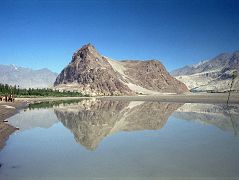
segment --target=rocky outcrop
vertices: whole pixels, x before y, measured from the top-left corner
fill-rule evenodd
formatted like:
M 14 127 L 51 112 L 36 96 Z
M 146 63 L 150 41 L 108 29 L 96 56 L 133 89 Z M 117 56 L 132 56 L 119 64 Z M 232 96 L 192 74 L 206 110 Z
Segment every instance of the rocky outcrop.
M 171 74 L 180 81 L 186 84 L 188 88 L 192 90 L 193 91 L 215 91 L 217 92 L 228 91 L 231 85 L 233 71 L 235 71 L 239 72 L 239 51 L 237 51 L 233 53 L 232 54 L 228 53 L 221 54 L 216 57 L 212 59 L 207 61 L 203 61 L 198 64 L 190 66 L 186 66 L 182 68 L 173 71 Z M 237 77 L 232 88 L 233 90 L 238 91 L 239 91 L 239 77 Z
M 160 93 L 182 93 L 187 91 L 187 87 L 182 83 L 171 77 L 164 67 L 160 62 L 155 60 L 147 61 L 116 61 L 109 58 L 103 56 L 99 54 L 95 48 L 90 44 L 84 46 L 80 49 L 73 55 L 72 60 L 68 66 L 62 70 L 62 71 L 58 76 L 54 84 L 55 88 L 62 91 L 64 90 L 71 91 L 79 91 L 85 94 L 96 95 L 133 95 L 137 93 L 147 94 Z
M 64 126 L 71 130 L 77 142 L 81 144 L 88 149 L 92 150 L 96 149 L 98 145 L 105 137 L 118 132 L 123 131 L 127 131 L 150 130 L 161 129 L 167 121 L 168 117 L 182 104 L 169 103 L 149 102 L 132 101 L 134 102 L 124 101 L 112 101 L 90 100 L 83 100 L 81 102 L 64 106 L 60 106 L 55 108 L 55 113 L 58 119 L 62 122 Z
M 111 95 L 130 94 L 134 93 L 122 82 L 118 79 L 113 69 L 107 59 L 101 56 L 91 44 L 84 46 L 73 55 L 71 63 L 63 70 L 57 78 L 54 84 L 57 89 L 64 90 L 68 90 L 79 91 L 85 94 L 96 95 Z

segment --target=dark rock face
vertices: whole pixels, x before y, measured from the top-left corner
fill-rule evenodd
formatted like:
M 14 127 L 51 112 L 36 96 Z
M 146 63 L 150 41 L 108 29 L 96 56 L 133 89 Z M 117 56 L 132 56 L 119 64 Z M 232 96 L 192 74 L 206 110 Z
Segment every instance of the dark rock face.
M 123 131 L 155 130 L 162 128 L 171 114 L 183 104 L 168 103 L 152 102 L 140 102 L 118 101 L 85 100 L 78 103 L 60 107 L 56 107 L 54 111 L 58 119 L 62 122 L 64 126 L 71 130 L 77 142 L 81 144 L 85 147 L 90 150 L 96 149 L 98 145 L 105 137 L 118 132 Z
M 174 78 L 170 76 L 163 66 L 159 61 L 114 61 L 110 59 L 100 55 L 92 45 L 90 44 L 84 46 L 75 53 L 74 54 L 70 63 L 66 68 L 64 68 L 57 78 L 54 84 L 55 88 L 59 90 L 63 90 L 78 91 L 82 92 L 86 94 L 95 95 L 134 95 L 139 88 L 154 92 L 158 92 L 181 93 L 187 91 L 187 87 L 182 83 L 178 81 Z
M 85 93 L 85 94 L 98 95 L 112 95 L 129 94 L 133 94 L 130 89 L 119 80 L 113 70 L 107 59 L 101 56 L 92 45 L 89 44 L 84 46 L 78 51 L 73 55 L 71 63 L 63 70 L 57 78 L 54 84 L 55 86 L 61 84 L 76 83 L 76 88 Z

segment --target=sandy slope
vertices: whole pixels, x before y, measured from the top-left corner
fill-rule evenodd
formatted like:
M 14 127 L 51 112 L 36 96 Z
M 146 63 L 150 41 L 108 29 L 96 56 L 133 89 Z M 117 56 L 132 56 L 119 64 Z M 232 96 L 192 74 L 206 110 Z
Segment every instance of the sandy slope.
M 187 75 L 177 76 L 175 78 L 184 83 L 188 88 L 189 89 L 194 89 L 203 91 L 210 90 L 225 91 L 229 90 L 232 80 L 230 79 L 223 79 L 213 78 L 209 76 L 206 74 L 210 72 L 205 72 L 203 73 L 199 73 L 191 75 Z M 239 88 L 239 78 L 238 76 L 235 80 L 232 90 L 238 90 Z

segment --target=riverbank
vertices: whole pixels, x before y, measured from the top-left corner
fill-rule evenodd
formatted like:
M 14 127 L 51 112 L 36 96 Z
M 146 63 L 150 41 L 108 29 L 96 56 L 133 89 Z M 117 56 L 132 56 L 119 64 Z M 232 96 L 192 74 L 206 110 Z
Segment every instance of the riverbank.
M 29 98 L 17 98 L 18 100 L 22 100 L 27 102 L 30 103 L 36 103 L 50 101 L 63 100 L 67 100 L 88 99 L 92 98 L 109 100 L 130 101 L 158 101 L 163 102 L 194 103 L 227 103 L 228 95 L 228 93 L 187 93 L 185 94 L 166 94 L 148 95 L 128 96 L 106 96 L 86 97 L 49 97 Z M 239 93 L 231 93 L 230 99 L 229 100 L 229 104 L 239 104 Z
M 200 103 L 219 104 L 223 104 L 227 103 L 228 95 L 228 93 L 188 93 L 186 94 L 170 94 L 154 95 L 150 95 L 130 96 L 116 96 L 100 97 L 96 97 L 98 98 L 107 100 L 111 100 L 130 101 L 155 101 L 166 102 L 185 103 Z M 230 99 L 229 100 L 229 104 L 239 104 L 239 93 L 231 93 Z
M 6 102 L 2 102 L 1 100 L 0 105 L 0 151 L 4 145 L 5 141 L 8 139 L 9 135 L 13 133 L 16 129 L 16 128 L 4 122 L 6 119 L 14 115 L 20 111 L 18 110 L 20 110 L 27 106 L 27 103 L 24 101 Z

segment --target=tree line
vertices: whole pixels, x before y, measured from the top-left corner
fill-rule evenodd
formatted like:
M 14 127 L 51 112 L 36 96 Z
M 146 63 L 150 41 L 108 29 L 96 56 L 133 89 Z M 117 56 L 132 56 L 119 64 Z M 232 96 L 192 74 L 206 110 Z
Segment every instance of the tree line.
M 67 97 L 84 96 L 82 93 L 78 92 L 74 92 L 66 91 L 60 92 L 59 90 L 55 90 L 48 88 L 41 88 L 43 89 L 37 88 L 28 88 L 30 89 L 22 88 L 18 88 L 20 87 L 15 85 L 13 86 L 6 84 L 1 84 L 0 82 L 0 95 L 14 95 L 18 97 L 35 96 L 45 96 L 47 97 L 51 96 L 60 97 Z

